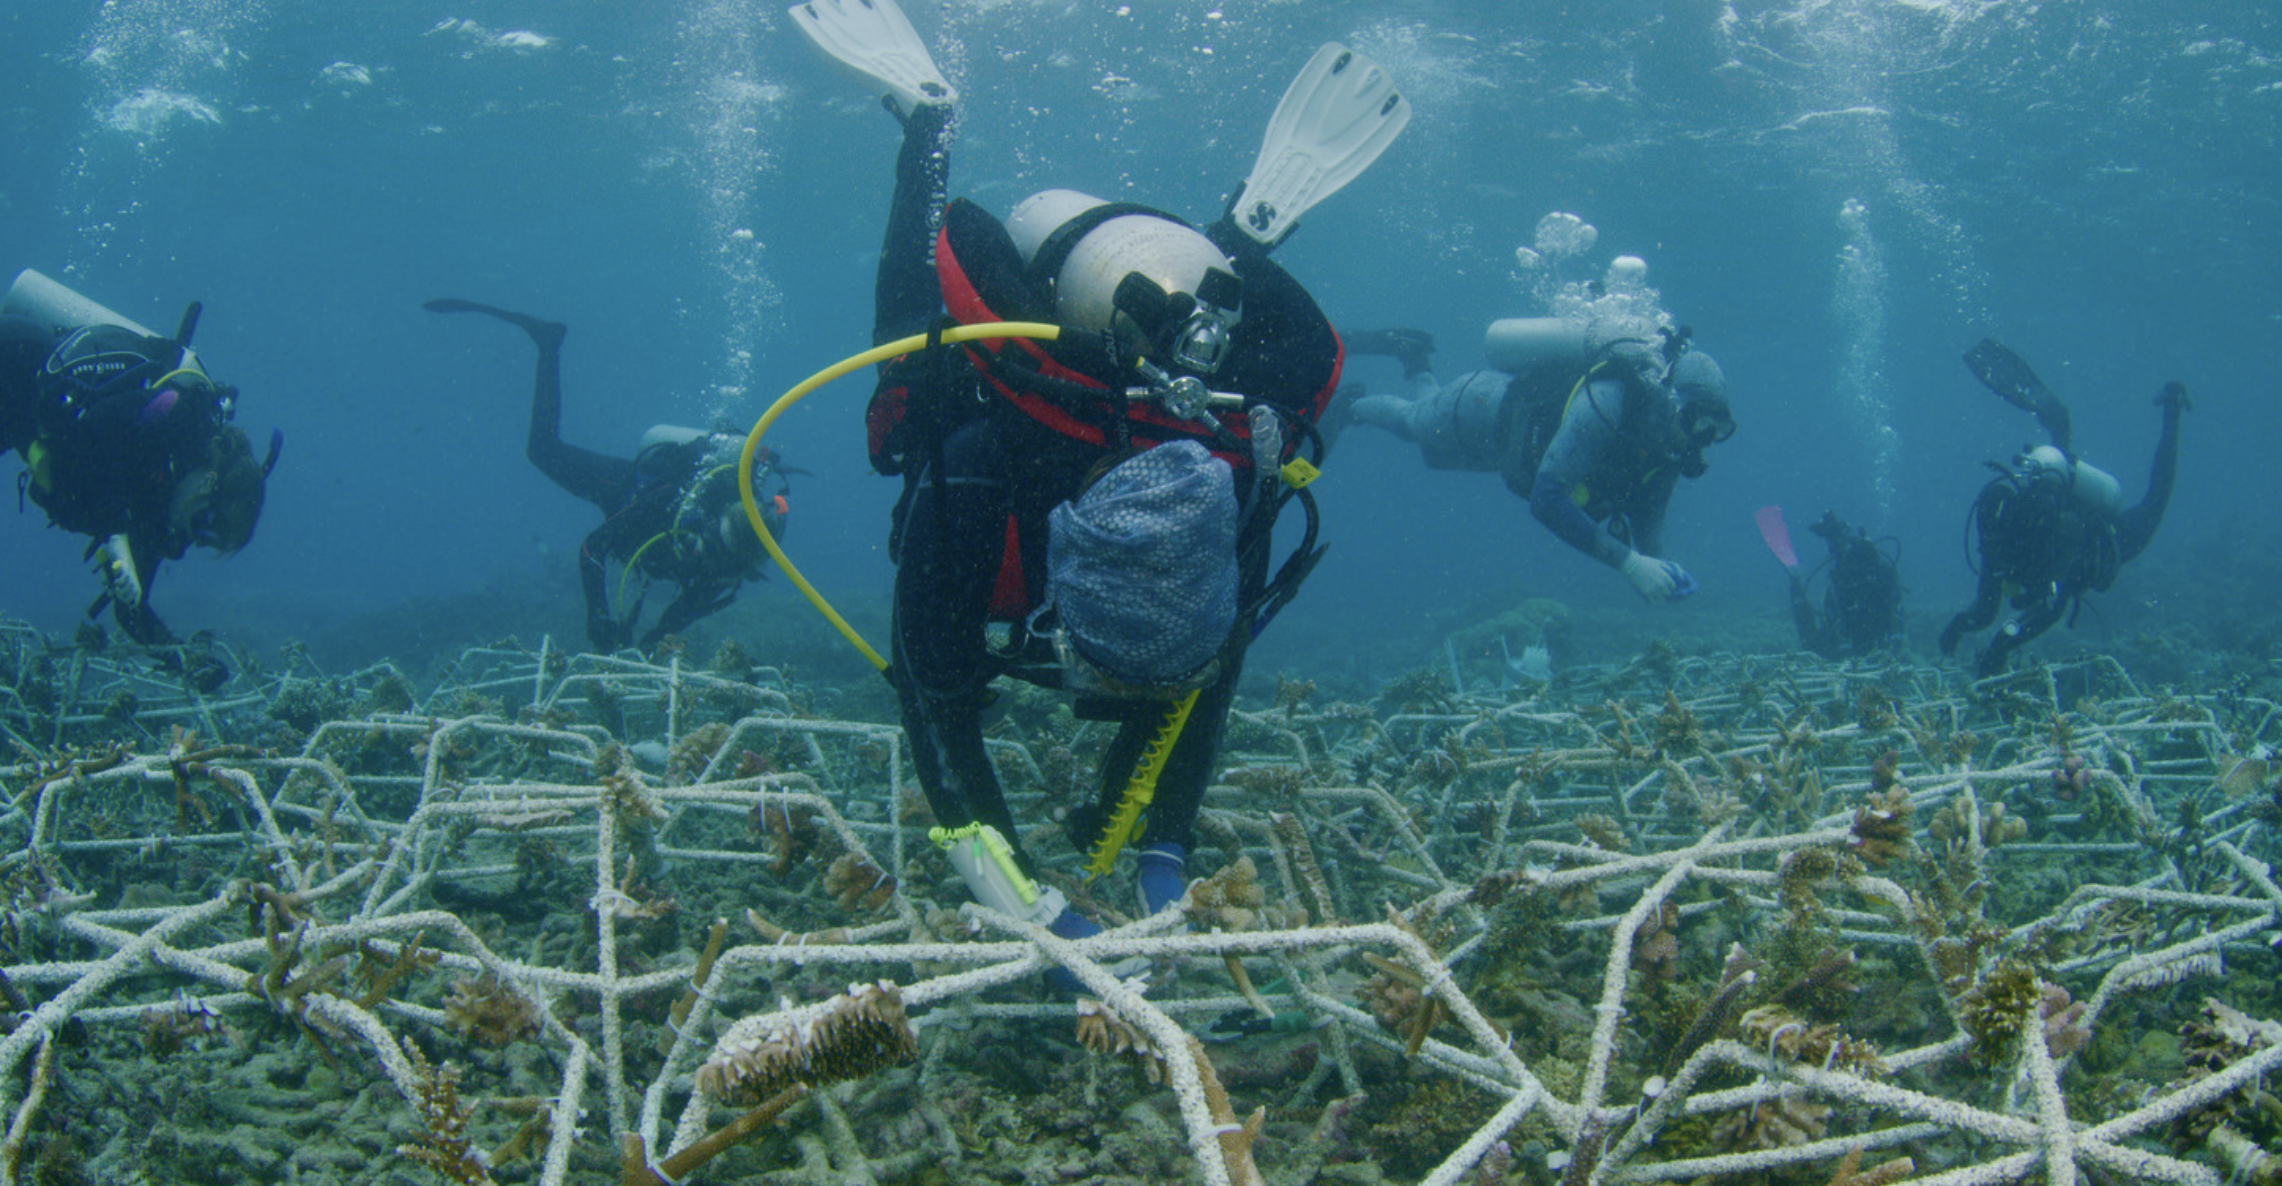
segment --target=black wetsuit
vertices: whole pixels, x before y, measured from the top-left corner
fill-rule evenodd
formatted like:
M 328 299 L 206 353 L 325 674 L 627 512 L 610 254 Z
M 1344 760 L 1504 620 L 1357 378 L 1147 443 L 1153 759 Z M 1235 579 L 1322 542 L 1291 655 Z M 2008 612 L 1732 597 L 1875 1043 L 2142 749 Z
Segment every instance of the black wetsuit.
M 643 581 L 662 580 L 675 584 L 677 595 L 638 641 L 645 649 L 731 603 L 742 583 L 756 576 L 754 551 L 724 548 L 710 531 L 716 500 L 734 496 L 734 482 L 698 471 L 712 451 L 707 439 L 656 445 L 631 459 L 596 452 L 563 442 L 561 352 L 566 330 L 564 325 L 465 300 L 445 299 L 426 303 L 433 312 L 483 312 L 526 330 L 538 349 L 526 450 L 529 461 L 561 489 L 595 506 L 606 518 L 581 542 L 579 568 L 590 645 L 605 652 L 633 643 L 642 599 L 614 614 L 607 577 L 609 564 L 635 568 Z M 697 531 L 676 530 L 690 484 L 710 480 L 715 487 L 701 501 L 706 511 Z M 764 498 L 764 516 L 773 533 L 781 535 L 785 518 L 780 508 Z M 756 459 L 756 467 L 773 462 L 773 456 Z
M 891 666 L 920 781 L 938 822 L 953 827 L 977 821 L 995 826 L 1034 874 L 985 747 L 981 725 L 990 681 L 1003 673 L 1050 685 L 1056 678 L 1020 625 L 1044 597 L 1047 512 L 1076 494 L 1107 448 L 1055 432 L 986 390 L 963 356 L 933 350 L 884 367 L 872 415 L 888 409 L 974 409 L 946 431 L 898 437 L 907 451 L 874 452 L 877 468 L 906 478 L 891 537 L 895 583 Z M 1306 393 L 1309 417 L 1327 397 L 1338 366 L 1338 341 L 1310 296 L 1257 249 L 1213 235 L 1246 284 L 1234 351 L 1212 386 L 1266 396 L 1261 386 Z M 888 341 L 926 328 L 944 308 L 944 287 L 932 262 L 947 176 L 947 108 L 922 107 L 907 121 L 877 280 L 874 339 Z M 1249 619 L 1221 651 L 1218 676 L 1202 690 L 1159 779 L 1140 842 L 1193 846 L 1193 819 L 1217 762 L 1219 743 L 1249 637 Z M 1082 718 L 1123 722 L 1101 765 L 1101 803 L 1073 814 L 1069 831 L 1081 849 L 1096 841 L 1101 812 L 1121 794 L 1144 747 L 1167 717 L 1165 700 L 1080 697 L 1076 710 Z M 1257 522 L 1239 551 L 1240 600 L 1251 605 L 1268 582 L 1267 524 Z M 986 643 L 986 622 L 1013 619 L 1020 655 L 995 654 Z M 954 222 L 977 213 L 964 202 L 950 213 Z M 1253 480 L 1247 463 L 1236 470 L 1240 490 Z
M 184 557 L 192 541 L 173 526 L 174 499 L 182 478 L 207 462 L 209 443 L 227 419 L 217 406 L 190 406 L 191 400 L 161 407 L 140 383 L 122 383 L 66 401 L 54 380 L 42 381 L 41 373 L 52 352 L 70 335 L 13 315 L 0 317 L 0 449 L 17 451 L 27 464 L 17 489 L 46 511 L 53 526 L 92 538 L 91 549 L 113 536 L 127 537 L 145 600 L 109 599 L 117 623 L 131 639 L 152 646 L 177 640 L 148 605 L 147 596 L 160 562 Z M 121 345 L 139 342 L 146 358 L 158 361 L 177 346 L 162 339 L 147 339 L 120 331 Z
M 1963 634 L 1984 629 L 1994 623 L 2009 584 L 2016 589 L 2011 604 L 2023 612 L 1999 630 L 1977 657 L 1976 671 L 1984 677 L 2002 671 L 2011 653 L 2072 613 L 2086 594 L 2108 590 L 2121 567 L 2145 549 L 2160 523 L 2176 480 L 2179 420 L 2188 402 L 2184 387 L 2173 382 L 2161 393 L 2162 425 L 2145 496 L 2138 504 L 2111 515 L 2082 503 L 2059 482 L 2018 475 L 2001 476 L 1983 489 L 1972 509 L 1972 524 L 1979 538 L 1979 579 L 1974 602 L 1950 620 L 1939 639 L 1943 655 L 1953 654 Z
M 1819 611 L 1809 595 L 1809 580 L 1793 573 L 1790 592 L 1792 610 L 1802 646 L 1828 659 L 1867 655 L 1895 641 L 1902 627 L 1901 605 L 1902 589 L 1896 564 L 1878 544 L 1861 531 L 1827 515 L 1813 530 L 1830 546 L 1830 556 L 1825 566 L 1826 589 Z

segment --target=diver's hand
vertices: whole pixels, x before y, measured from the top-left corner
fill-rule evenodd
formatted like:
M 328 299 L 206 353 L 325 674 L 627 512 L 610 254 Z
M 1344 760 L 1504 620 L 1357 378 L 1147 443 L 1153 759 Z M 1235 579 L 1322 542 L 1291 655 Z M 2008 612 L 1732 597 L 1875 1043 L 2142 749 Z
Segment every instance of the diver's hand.
M 2155 399 L 2155 403 L 2169 411 L 2181 411 L 2190 410 L 2192 406 L 2186 387 L 2176 380 L 2166 383 Z
M 1619 569 L 1644 599 L 1653 602 L 1665 602 L 1683 599 L 1697 592 L 1698 586 L 1694 578 L 1677 563 L 1633 551 L 1628 554 Z

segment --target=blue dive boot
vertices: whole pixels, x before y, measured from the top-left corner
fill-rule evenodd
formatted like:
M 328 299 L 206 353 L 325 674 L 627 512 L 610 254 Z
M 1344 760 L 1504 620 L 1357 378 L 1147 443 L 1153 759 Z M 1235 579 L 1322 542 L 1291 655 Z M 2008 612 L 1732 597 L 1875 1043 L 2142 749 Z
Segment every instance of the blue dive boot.
M 1102 933 L 1103 927 L 1071 908 L 1065 908 L 1048 924 L 1047 929 L 1060 938 L 1074 940 L 1087 938 Z M 1046 973 L 1046 983 L 1049 991 L 1058 996 L 1092 995 L 1092 990 L 1066 968 L 1056 965 Z
M 1179 902 L 1185 896 L 1187 885 L 1185 870 L 1186 848 L 1178 843 L 1160 841 L 1143 845 L 1138 854 L 1138 880 L 1146 916 L 1151 916 Z

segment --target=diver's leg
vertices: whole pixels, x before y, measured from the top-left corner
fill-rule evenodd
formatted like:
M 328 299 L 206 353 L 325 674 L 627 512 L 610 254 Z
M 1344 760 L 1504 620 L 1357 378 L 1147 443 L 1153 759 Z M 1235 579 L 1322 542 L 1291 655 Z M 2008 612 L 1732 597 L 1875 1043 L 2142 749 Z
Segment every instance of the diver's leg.
M 1985 338 L 1965 353 L 1964 362 L 1984 384 L 2014 406 L 2031 412 L 2046 430 L 2053 444 L 2065 451 L 2070 450 L 2071 426 L 2069 410 L 2056 394 L 2037 376 L 2023 358 L 1993 339 Z
M 940 308 L 940 287 L 934 271 L 933 249 L 946 199 L 952 107 L 942 104 L 921 105 L 903 120 L 904 136 L 896 164 L 896 178 L 875 283 L 875 344 L 917 332 Z
M 2181 413 L 2189 406 L 2184 385 L 2174 382 L 2167 385 L 2156 399 L 2163 407 L 2161 431 L 2153 462 L 2147 491 L 2140 502 L 2119 514 L 2116 530 L 2119 563 L 2134 559 L 2149 543 L 2165 512 L 2176 478 Z
M 992 824 L 1021 852 L 1012 820 L 982 739 L 981 719 L 990 673 L 984 649 L 985 618 L 1003 550 L 1009 501 L 998 445 L 987 421 L 977 421 L 945 442 L 943 480 L 930 471 L 917 480 L 904 518 L 894 594 L 893 650 L 895 679 L 921 785 L 938 820 L 950 828 L 976 821 Z
M 561 489 L 598 506 L 606 514 L 614 513 L 631 471 L 631 462 L 566 444 L 561 439 L 562 398 L 561 351 L 568 330 L 564 324 L 493 306 L 456 298 L 443 298 L 425 302 L 423 308 L 440 313 L 479 313 L 501 320 L 525 331 L 537 349 L 531 410 L 525 451 L 530 462 Z
M 1829 659 L 1830 638 L 1818 621 L 1816 610 L 1811 600 L 1807 582 L 1794 569 L 1788 572 L 1789 601 L 1801 648 Z

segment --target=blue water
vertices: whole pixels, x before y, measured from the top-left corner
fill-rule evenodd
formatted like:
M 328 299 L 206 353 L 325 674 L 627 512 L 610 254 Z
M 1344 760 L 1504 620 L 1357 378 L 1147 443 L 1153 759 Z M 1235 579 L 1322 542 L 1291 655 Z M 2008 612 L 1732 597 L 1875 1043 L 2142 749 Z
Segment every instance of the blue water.
M 1312 214 L 1280 255 L 1342 326 L 1417 325 L 1437 334 L 1446 375 L 1474 367 L 1490 319 L 1536 312 L 1514 256 L 1547 212 L 1571 211 L 1599 228 L 1597 255 L 1639 254 L 1668 307 L 1726 367 L 1743 429 L 1674 500 L 1670 550 L 1704 585 L 1686 606 L 1636 609 L 1681 631 L 1781 611 L 1781 576 L 1751 527 L 1752 509 L 1776 502 L 1799 528 L 1828 508 L 1900 540 L 1918 633 L 1968 596 L 1961 523 L 1987 459 L 2009 457 L 2036 429 L 1973 382 L 1957 356 L 1990 332 L 2017 348 L 2074 406 L 2078 447 L 2138 497 L 2157 420 L 2150 397 L 2173 377 L 2195 392 L 2178 492 L 2163 531 L 2106 603 L 2109 621 L 2161 620 L 2166 597 L 2256 575 L 2238 567 L 2279 552 L 2276 377 L 2282 368 L 2282 232 L 2275 163 L 2282 108 L 2282 18 L 2272 6 L 2226 2 L 1386 3 L 966 3 L 911 8 L 966 98 L 952 187 L 1001 211 L 1031 190 L 1062 184 L 1209 219 L 1247 167 L 1281 86 L 1322 40 L 1343 39 L 1389 68 L 1416 107 L 1413 125 L 1374 170 Z M 242 386 L 241 424 L 287 436 L 259 537 L 241 557 L 169 564 L 153 601 L 179 631 L 209 626 L 256 647 L 418 599 L 511 588 L 558 606 L 526 629 L 577 636 L 573 553 L 594 515 L 522 462 L 530 347 L 506 326 L 422 312 L 422 299 L 454 294 L 567 321 L 566 436 L 619 451 L 655 421 L 751 420 L 784 387 L 868 343 L 871 270 L 897 135 L 892 121 L 794 33 L 778 5 L 702 0 L 341 4 L 196 0 L 55 0 L 0 12 L 0 268 L 36 267 L 162 329 L 190 298 L 206 302 L 197 344 L 217 375 Z M 1356 433 L 1320 486 L 1332 553 L 1278 632 L 1338 638 L 1490 598 L 1631 604 L 1623 582 L 1555 542 L 1491 476 L 1430 472 L 1393 440 Z M 890 578 L 882 542 L 896 483 L 864 472 L 861 380 L 847 380 L 787 415 L 770 439 L 797 466 L 794 552 L 835 599 L 874 603 Z M 0 613 L 67 630 L 95 589 L 70 538 L 30 510 L 0 520 Z M 1392 363 L 1360 358 L 1349 377 L 1391 385 Z M 745 596 L 806 614 L 780 581 Z

